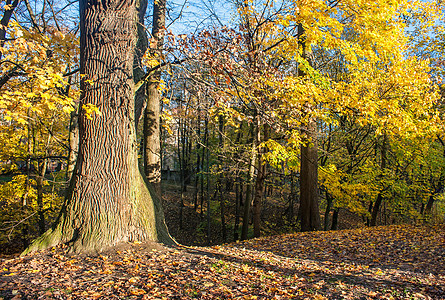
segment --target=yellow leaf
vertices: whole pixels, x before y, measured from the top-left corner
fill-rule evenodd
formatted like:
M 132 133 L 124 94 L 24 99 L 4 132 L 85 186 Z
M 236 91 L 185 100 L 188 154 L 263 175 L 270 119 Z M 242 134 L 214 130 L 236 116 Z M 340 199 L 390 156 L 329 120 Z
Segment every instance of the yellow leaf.
M 142 295 L 146 293 L 146 291 L 142 289 L 136 288 L 132 288 L 134 289 L 130 289 L 130 294 L 138 296 L 138 295 Z
M 133 284 L 137 282 L 140 278 L 138 277 L 133 277 L 129 279 L 129 282 Z

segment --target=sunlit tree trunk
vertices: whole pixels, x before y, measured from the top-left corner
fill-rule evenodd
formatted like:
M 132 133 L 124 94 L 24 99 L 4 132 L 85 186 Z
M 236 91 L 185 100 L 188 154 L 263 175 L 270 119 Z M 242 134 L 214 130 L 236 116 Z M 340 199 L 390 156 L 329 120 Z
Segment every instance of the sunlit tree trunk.
M 266 165 L 264 161 L 262 156 L 265 151 L 264 147 L 260 147 L 258 157 L 257 175 L 255 183 L 255 192 L 253 202 L 253 221 L 254 237 L 260 237 L 261 233 L 261 217 L 262 201 L 264 196 L 266 172 Z M 269 136 L 269 129 L 267 123 L 263 127 L 264 134 L 262 138 L 260 135 L 260 129 L 258 130 L 258 135 L 257 139 L 258 141 L 258 145 L 263 141 L 268 140 Z M 258 117 L 257 127 L 260 128 L 261 125 Z
M 61 214 L 53 227 L 33 243 L 25 252 L 33 251 L 50 247 L 59 243 L 66 243 L 74 252 L 94 252 L 104 250 L 123 242 L 149 240 L 173 243 L 165 225 L 162 209 L 158 198 L 152 196 L 138 167 L 136 133 L 135 135 L 133 64 L 136 35 L 136 11 L 134 1 L 128 0 L 112 0 L 106 1 L 80 0 L 81 56 L 81 72 L 83 76 L 81 84 L 81 105 L 94 104 L 100 111 L 100 115 L 86 116 L 85 111 L 80 111 L 79 124 L 80 141 L 77 162 Z
M 160 109 L 161 93 L 159 89 L 159 84 L 161 77 L 161 73 L 158 68 L 151 77 L 149 77 L 147 85 L 147 105 L 144 114 L 144 157 L 144 170 L 147 177 L 148 181 L 152 183 L 158 196 L 161 196 L 161 167 L 160 144 Z M 164 37 L 166 0 L 158 0 L 153 2 L 153 12 L 152 43 L 150 43 L 150 55 L 154 56 L 157 60 L 161 61 L 162 57 L 162 50 Z
M 326 208 L 324 218 L 324 229 L 325 231 L 329 230 L 329 215 L 332 208 L 333 200 L 331 196 L 327 190 L 325 193 L 326 199 L 327 205 L 326 203 Z
M 318 161 L 317 146 L 316 123 L 314 119 L 310 119 L 306 127 L 306 144 L 301 146 L 301 156 L 300 179 L 300 217 L 301 231 L 309 231 L 320 230 L 319 200 L 318 179 Z

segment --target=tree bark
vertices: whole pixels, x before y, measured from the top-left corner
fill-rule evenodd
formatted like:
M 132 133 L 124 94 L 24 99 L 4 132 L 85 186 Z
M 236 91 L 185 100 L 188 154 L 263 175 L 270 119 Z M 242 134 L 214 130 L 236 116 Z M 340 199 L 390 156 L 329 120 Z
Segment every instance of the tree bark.
M 180 119 L 179 118 L 177 137 L 177 147 L 178 157 L 180 176 L 180 191 L 179 214 L 179 229 L 183 229 L 183 218 L 184 198 L 184 141 L 183 143 L 184 136 L 184 132 L 183 128 L 184 126 L 184 122 Z M 182 145 L 182 150 L 181 147 L 181 143 Z
M 319 200 L 318 181 L 318 162 L 317 147 L 316 124 L 315 120 L 311 118 L 306 127 L 307 130 L 306 135 L 306 144 L 301 146 L 301 156 L 300 179 L 300 217 L 301 231 L 309 231 L 320 230 Z
M 67 180 L 72 177 L 72 175 L 74 170 L 77 157 L 78 148 L 79 140 L 78 114 L 78 108 L 77 108 L 72 112 L 71 113 L 70 117 L 69 134 L 69 149 L 67 167 L 67 171 L 66 176 Z
M 317 134 L 317 127 L 316 120 L 310 115 L 303 129 L 302 134 L 306 143 L 301 145 L 300 187 L 300 208 L 299 212 L 301 228 L 301 231 L 307 231 L 320 230 L 319 200 L 318 179 L 318 157 Z M 299 42 L 302 48 L 302 58 L 306 59 L 307 57 L 306 51 L 305 32 L 303 25 L 301 23 L 298 27 Z M 305 72 L 300 68 L 298 68 L 298 76 L 306 76 Z M 307 110 L 305 113 L 310 114 L 310 104 L 306 103 Z
M 38 215 L 38 221 L 39 233 L 40 235 L 44 234 L 45 230 L 45 224 L 44 203 L 43 198 L 44 200 L 44 178 L 46 171 L 48 162 L 48 158 L 44 158 L 42 164 L 38 163 L 38 172 L 36 180 L 37 197 Z
M 325 231 L 329 230 L 329 215 L 332 207 L 333 201 L 333 199 L 327 190 L 325 193 L 326 197 L 326 201 L 327 201 L 325 213 L 324 218 L 324 229 Z
M 210 188 L 210 159 L 209 138 L 209 118 L 210 117 L 206 116 L 205 123 L 205 131 L 204 135 L 206 155 L 206 166 L 205 170 L 206 174 L 206 190 L 207 210 L 207 245 L 210 245 L 211 241 L 211 209 Z
M 20 1 L 21 0 L 16 0 L 12 2 L 10 1 L 12 0 L 7 0 L 5 4 L 9 5 L 9 9 L 6 9 L 0 22 L 0 46 L 3 47 L 5 43 L 6 33 L 6 32 L 9 22 L 14 10 L 18 5 Z M 2 53 L 0 50 L 0 58 L 2 57 Z
M 161 168 L 160 145 L 160 109 L 161 93 L 159 90 L 159 83 L 161 79 L 161 72 L 158 68 L 151 77 L 149 77 L 147 85 L 147 93 L 148 97 L 144 115 L 144 161 L 145 165 L 144 170 L 147 177 L 148 181 L 152 183 L 156 192 L 159 197 L 161 196 Z M 153 16 L 152 39 L 150 45 L 150 54 L 156 57 L 160 64 L 162 57 L 162 50 L 165 31 L 165 22 L 166 0 L 156 0 L 153 5 Z
M 239 238 L 239 233 L 240 213 L 240 208 L 243 202 L 242 200 L 243 190 L 242 180 L 240 174 L 241 171 L 237 168 L 235 172 L 236 173 L 235 180 L 235 210 L 234 233 L 234 241 L 236 242 Z M 241 137 L 243 123 L 241 123 L 240 126 L 238 133 L 237 133 L 235 145 L 239 145 Z M 240 152 L 236 150 L 235 155 L 235 161 L 239 161 Z
M 372 209 L 371 219 L 370 224 L 370 226 L 376 226 L 377 222 L 377 218 L 383 198 L 382 191 L 379 192 L 381 193 L 379 193 Z M 386 134 L 384 134 L 383 140 L 381 148 L 381 169 L 383 173 L 385 171 L 386 166 L 387 154 L 386 156 L 387 149 L 388 139 Z
M 248 231 L 250 215 L 251 204 L 252 198 L 252 188 L 256 161 L 257 155 L 257 150 L 258 140 L 257 131 L 260 129 L 254 123 L 252 132 L 253 138 L 252 148 L 251 153 L 251 158 L 248 176 L 248 180 L 246 190 L 246 195 L 244 200 L 243 215 L 243 220 L 241 236 L 241 240 L 247 239 L 248 235 Z M 255 118 L 259 118 L 256 115 Z
M 140 80 L 142 80 L 146 74 L 144 70 L 142 61 L 143 57 L 149 46 L 148 37 L 144 25 L 146 12 L 148 4 L 148 0 L 136 0 L 137 20 L 137 38 L 133 69 L 134 81 L 136 85 Z M 142 84 L 139 88 L 135 93 L 135 125 L 137 131 L 138 125 L 141 118 L 147 102 L 146 84 Z
M 338 222 L 339 210 L 340 210 L 339 208 L 335 208 L 333 212 L 332 222 L 331 226 L 331 230 L 337 230 L 338 228 Z
M 54 226 L 32 244 L 25 253 L 47 248 L 60 243 L 66 243 L 73 252 L 99 252 L 123 242 L 150 240 L 174 243 L 167 231 L 159 199 L 152 196 L 138 167 L 137 150 L 134 116 L 134 95 L 133 66 L 136 32 L 136 12 L 134 0 L 112 0 L 106 1 L 80 0 L 81 56 L 81 74 L 84 75 L 81 82 L 81 105 L 91 104 L 97 106 L 101 113 L 88 118 L 82 109 L 79 119 L 79 130 L 80 140 L 77 162 L 62 211 Z M 91 84 L 85 80 L 93 80 Z
M 201 167 L 200 163 L 201 159 L 200 154 L 201 143 L 197 141 L 196 146 L 196 153 L 197 157 L 196 164 L 196 168 L 194 186 L 194 210 L 197 211 L 198 205 L 198 185 L 200 176 L 202 176 L 201 171 Z M 201 133 L 200 131 L 201 125 L 201 120 L 200 113 L 198 110 L 197 130 L 198 141 L 201 137 Z M 199 106 L 199 101 L 198 103 L 198 108 Z

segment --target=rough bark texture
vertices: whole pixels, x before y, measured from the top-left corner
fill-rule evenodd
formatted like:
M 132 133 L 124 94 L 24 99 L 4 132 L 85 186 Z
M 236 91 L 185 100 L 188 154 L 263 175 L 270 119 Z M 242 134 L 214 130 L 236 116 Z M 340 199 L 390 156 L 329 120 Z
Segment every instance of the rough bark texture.
M 161 196 L 161 173 L 160 140 L 160 109 L 161 93 L 158 88 L 161 77 L 161 73 L 158 69 L 149 79 L 147 86 L 147 105 L 144 114 L 144 163 L 145 161 L 144 170 L 148 180 L 152 183 L 157 194 Z M 166 0 L 154 1 L 153 13 L 152 43 L 150 46 L 150 53 L 160 60 L 162 56 L 162 50 L 164 37 Z
M 101 113 L 89 119 L 82 110 L 79 120 L 79 130 L 80 138 L 78 158 L 65 203 L 60 216 L 54 227 L 33 243 L 25 252 L 29 252 L 53 246 L 59 243 L 67 243 L 74 252 L 98 252 L 123 242 L 149 240 L 173 243 L 164 223 L 162 208 L 158 199 L 151 194 L 138 167 L 134 115 L 134 100 L 133 65 L 135 42 L 136 11 L 134 2 L 130 0 L 112 0 L 106 1 L 80 0 L 81 54 L 81 74 L 84 74 L 81 86 L 81 106 L 90 103 L 97 106 Z M 94 84 L 89 84 L 86 80 L 92 80 Z
M 318 156 L 317 133 L 317 127 L 316 120 L 310 116 L 307 123 L 301 132 L 307 143 L 301 146 L 300 186 L 300 207 L 299 214 L 301 227 L 301 231 L 307 231 L 320 230 L 319 198 L 318 181 Z M 305 32 L 304 28 L 301 23 L 298 27 L 298 32 L 302 49 L 302 57 L 307 58 L 305 38 L 304 34 Z M 298 70 L 298 76 L 304 76 L 306 75 L 300 67 Z M 308 104 L 307 110 L 309 114 L 311 110 L 310 105 Z
M 310 119 L 307 125 L 307 137 L 311 144 L 303 145 L 301 147 L 300 191 L 300 217 L 301 231 L 307 231 L 320 230 L 319 200 L 318 179 L 318 165 L 317 161 L 318 157 L 317 150 L 316 123 L 314 119 Z

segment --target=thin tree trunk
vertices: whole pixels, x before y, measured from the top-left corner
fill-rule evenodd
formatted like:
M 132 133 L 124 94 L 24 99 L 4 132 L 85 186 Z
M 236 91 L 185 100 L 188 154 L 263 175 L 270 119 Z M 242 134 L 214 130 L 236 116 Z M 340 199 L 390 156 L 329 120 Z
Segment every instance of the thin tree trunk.
M 295 193 L 296 195 L 295 189 L 295 185 L 294 172 L 291 171 L 290 176 L 290 181 L 291 181 L 290 185 L 289 204 L 287 210 L 287 218 L 289 223 L 293 223 L 294 215 Z
M 374 204 L 372 211 L 371 217 L 370 226 L 376 226 L 377 222 L 377 218 L 378 214 L 383 198 L 381 193 L 379 193 Z
M 200 182 L 200 187 L 201 191 L 200 196 L 200 217 L 202 221 L 204 214 L 204 197 L 205 199 L 204 192 L 204 172 L 203 174 L 204 168 L 204 157 L 206 149 L 205 147 L 202 147 L 201 169 Z M 204 141 L 205 143 L 206 137 L 206 136 L 205 134 Z
M 186 153 L 185 157 L 186 161 L 186 167 L 185 186 L 186 184 L 185 189 L 187 188 L 188 187 L 186 186 L 191 184 L 192 172 L 192 163 L 191 158 L 192 146 L 191 131 L 191 127 L 190 120 L 187 125 L 186 136 Z
M 181 133 L 181 137 L 179 141 L 181 142 L 181 150 L 182 154 L 181 158 L 181 162 L 180 162 L 182 170 L 181 185 L 182 192 L 185 193 L 187 190 L 186 182 L 188 174 L 187 169 L 187 143 L 186 138 L 187 126 L 186 117 L 182 122 Z
M 69 137 L 69 148 L 66 177 L 68 181 L 72 176 L 77 158 L 78 146 L 79 142 L 78 129 L 79 131 L 78 122 L 78 109 L 77 109 L 70 113 Z
M 31 119 L 29 118 L 29 121 L 27 125 L 27 154 L 28 156 L 26 162 L 26 176 L 24 189 L 24 193 L 22 197 L 22 211 L 24 216 L 28 215 L 29 208 L 28 201 L 29 195 L 29 191 L 31 187 L 30 183 L 31 169 L 31 165 L 32 145 L 31 141 L 32 139 L 31 135 L 33 134 Z M 22 242 L 25 250 L 29 245 L 29 240 L 28 236 L 29 232 L 29 223 L 24 221 L 22 231 Z M 30 118 L 31 115 L 31 109 L 29 108 L 27 113 Z
M 240 214 L 240 209 L 241 205 L 243 205 L 242 197 L 243 193 L 243 187 L 239 169 L 238 169 L 234 172 L 236 172 L 235 185 L 235 211 L 234 232 L 234 241 L 237 241 L 239 238 L 239 234 Z M 240 142 L 243 123 L 241 123 L 239 130 L 237 134 L 235 145 L 239 145 Z M 238 151 L 235 154 L 236 161 L 238 161 L 240 155 Z
M 219 148 L 222 153 L 220 155 L 220 161 L 219 166 L 220 166 L 218 179 L 217 186 L 219 194 L 220 211 L 221 223 L 221 227 L 223 242 L 227 242 L 227 231 L 225 217 L 225 200 L 223 196 L 223 169 L 222 167 L 224 163 L 222 156 L 224 149 L 224 141 L 223 137 L 224 125 L 223 115 L 219 115 L 219 121 L 218 119 L 219 126 L 218 130 L 219 134 Z
M 264 147 L 259 148 L 257 174 L 255 185 L 255 193 L 253 201 L 253 219 L 254 237 L 260 237 L 261 233 L 261 214 L 262 200 L 264 196 L 264 189 L 266 173 L 266 165 L 264 162 L 262 157 L 265 151 Z M 259 146 L 262 141 L 260 131 L 261 126 L 260 122 L 260 118 L 258 116 L 257 121 L 257 125 L 258 129 L 257 136 L 257 143 Z M 264 140 L 268 140 L 268 126 L 264 124 Z
M 183 132 L 183 126 L 184 126 L 182 121 L 180 117 L 179 120 L 177 138 L 178 144 L 177 142 L 178 159 L 179 163 L 180 179 L 180 193 L 179 214 L 179 228 L 183 230 L 183 217 L 184 197 L 184 146 L 181 150 L 181 144 L 183 146 L 183 142 L 180 142 L 184 140 Z
M 137 84 L 143 79 L 146 74 L 142 63 L 143 57 L 149 47 L 149 43 L 147 33 L 144 25 L 146 12 L 148 4 L 148 0 L 136 0 L 137 20 L 136 26 L 137 30 L 137 37 L 133 68 L 134 83 Z M 138 125 L 147 104 L 147 94 L 146 83 L 140 85 L 139 89 L 135 93 L 135 125 L 137 131 Z M 144 145 L 142 141 L 142 148 Z M 144 141 L 144 138 L 141 139 Z M 144 149 L 141 151 L 144 152 Z
M 333 199 L 332 198 L 328 191 L 326 189 L 325 196 L 326 194 L 326 199 L 327 203 L 324 218 L 324 229 L 325 231 L 329 230 L 329 215 L 332 208 Z
M 339 210 L 341 209 L 337 208 L 335 209 L 334 210 L 332 220 L 331 230 L 337 230 L 338 228 L 338 224 Z
M 38 215 L 39 219 L 38 217 L 39 234 L 42 235 L 45 233 L 45 227 L 44 204 L 44 200 L 43 202 L 44 195 L 43 191 L 44 185 L 44 179 L 47 167 L 48 161 L 46 157 L 40 165 L 39 163 L 39 171 L 38 175 L 36 179 L 37 199 Z
M 200 163 L 201 157 L 200 153 L 201 143 L 197 142 L 196 145 L 197 160 L 196 161 L 196 170 L 195 179 L 194 186 L 195 184 L 194 195 L 194 210 L 197 211 L 198 205 L 198 184 L 201 173 Z M 201 119 L 200 114 L 198 111 L 197 131 L 198 141 L 201 137 L 200 126 L 201 128 Z
M 2 18 L 0 22 L 0 46 L 3 47 L 5 43 L 6 37 L 6 31 L 11 17 L 14 11 L 14 10 L 18 5 L 20 1 L 21 0 L 16 0 L 12 2 L 10 1 L 12 0 L 7 0 L 5 4 L 10 6 L 9 7 L 9 8 L 5 10 Z M 0 50 L 0 60 L 2 56 L 2 53 Z
M 206 148 L 205 146 L 206 154 L 206 187 L 207 209 L 207 245 L 210 245 L 211 239 L 211 209 L 210 188 L 210 160 L 209 153 L 210 155 L 209 146 L 209 139 L 208 122 L 209 124 L 208 116 L 206 116 L 205 123 L 205 142 Z
M 144 160 L 145 166 L 144 170 L 148 180 L 153 186 L 154 190 L 160 198 L 161 194 L 161 168 L 160 145 L 160 111 L 161 93 L 158 88 L 161 78 L 161 72 L 158 68 L 149 79 L 147 85 L 147 93 L 148 97 L 144 115 L 144 141 L 145 155 Z M 153 16 L 152 39 L 152 43 L 150 43 L 150 54 L 161 62 L 163 53 L 162 49 L 165 33 L 165 22 L 166 0 L 158 0 L 153 2 Z
M 237 179 L 235 183 L 235 212 L 234 231 L 234 240 L 235 242 L 239 240 L 239 233 L 240 213 L 240 207 L 243 190 L 242 184 L 239 176 L 237 176 Z
M 425 210 L 425 211 L 427 214 L 431 213 L 432 208 L 434 203 L 434 195 L 430 195 L 430 196 L 427 203 Z

